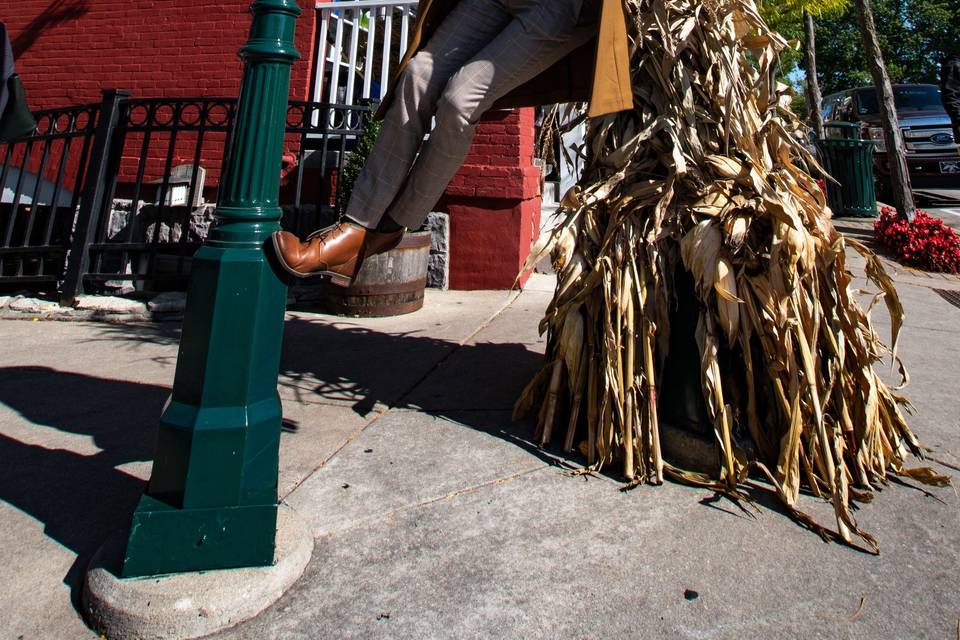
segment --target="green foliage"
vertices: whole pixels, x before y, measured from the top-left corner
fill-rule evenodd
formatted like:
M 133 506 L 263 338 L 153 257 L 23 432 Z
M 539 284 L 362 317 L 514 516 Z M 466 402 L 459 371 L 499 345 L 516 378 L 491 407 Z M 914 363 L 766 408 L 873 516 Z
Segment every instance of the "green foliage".
M 940 61 L 944 55 L 960 46 L 960 3 L 956 0 L 871 0 L 885 61 L 892 82 L 938 82 Z M 852 8 L 835 16 L 826 16 L 817 22 L 818 36 L 817 41 L 818 69 L 824 94 L 872 83 L 856 24 L 856 12 Z
M 365 165 L 366 161 L 372 150 L 381 128 L 381 121 L 373 119 L 372 112 L 363 121 L 355 149 L 347 154 L 342 173 L 339 177 L 337 192 L 336 207 L 338 215 L 343 215 L 346 211 L 355 183 Z
M 808 114 L 808 110 L 805 96 L 797 93 L 792 100 L 792 110 L 798 117 L 802 121 L 806 121 Z
M 802 12 L 799 16 L 782 3 L 772 2 L 768 2 L 759 3 L 760 11 L 764 18 L 771 27 L 788 39 L 799 40 L 803 35 Z
M 805 11 L 817 17 L 840 14 L 853 4 L 848 0 L 767 0 L 759 3 L 761 12 L 768 23 L 782 34 L 789 38 L 801 39 L 803 35 L 803 15 Z
M 760 10 L 768 24 L 787 39 L 802 42 L 805 38 L 803 21 L 805 10 L 816 16 L 840 13 L 851 5 L 850 0 L 762 0 L 759 4 Z M 779 70 L 782 81 L 790 82 L 790 78 L 802 61 L 802 52 L 791 49 L 781 55 Z

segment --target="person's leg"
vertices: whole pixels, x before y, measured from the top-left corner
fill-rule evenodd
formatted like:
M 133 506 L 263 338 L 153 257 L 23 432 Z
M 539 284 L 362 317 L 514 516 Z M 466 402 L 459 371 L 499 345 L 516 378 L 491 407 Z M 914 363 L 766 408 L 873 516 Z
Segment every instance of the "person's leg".
M 507 25 L 480 53 L 456 72 L 443 89 L 437 103 L 437 126 L 428 142 L 421 145 L 420 154 L 409 174 L 394 161 L 371 165 L 378 171 L 367 171 L 367 188 L 381 190 L 380 179 L 388 185 L 379 192 L 383 197 L 370 208 L 376 215 L 364 215 L 359 200 L 351 203 L 356 216 L 366 223 L 338 225 L 313 236 L 304 244 L 287 231 L 273 234 L 273 243 L 281 265 L 294 276 L 327 275 L 335 285 L 350 286 L 365 258 L 390 249 L 402 239 L 404 228 L 418 228 L 467 153 L 478 118 L 500 97 L 543 71 L 596 34 L 595 27 L 578 24 L 579 7 L 583 0 L 463 0 L 464 3 L 495 2 L 499 10 L 510 9 Z M 426 49 L 433 49 L 432 63 L 445 62 L 451 59 L 441 47 L 443 41 L 434 37 Z M 379 229 L 376 220 L 384 218 L 384 212 L 400 225 L 395 230 Z M 429 123 L 428 113 L 420 123 L 417 144 Z M 476 31 L 476 21 L 459 27 Z M 391 205 L 385 196 L 400 191 Z
M 437 102 L 452 75 L 480 51 L 510 23 L 512 16 L 499 0 L 461 0 L 420 51 L 412 58 L 399 79 L 394 98 L 385 115 L 381 130 L 364 168 L 358 177 L 345 213 L 346 217 L 369 229 L 376 228 L 385 212 L 402 188 L 430 126 Z
M 582 0 L 501 0 L 516 16 L 503 31 L 449 80 L 437 103 L 436 126 L 429 139 L 425 142 L 400 194 L 387 210 L 387 215 L 405 228 L 416 229 L 421 225 L 466 157 L 479 119 L 498 99 L 541 73 L 596 35 L 596 26 L 579 21 Z

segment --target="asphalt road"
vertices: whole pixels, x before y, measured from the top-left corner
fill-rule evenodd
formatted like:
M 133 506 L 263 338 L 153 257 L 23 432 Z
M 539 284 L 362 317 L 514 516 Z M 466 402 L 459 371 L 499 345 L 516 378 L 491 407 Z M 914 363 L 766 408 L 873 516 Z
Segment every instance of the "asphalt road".
M 915 190 L 917 204 L 931 215 L 942 219 L 955 230 L 960 231 L 960 189 L 934 189 L 929 190 Z

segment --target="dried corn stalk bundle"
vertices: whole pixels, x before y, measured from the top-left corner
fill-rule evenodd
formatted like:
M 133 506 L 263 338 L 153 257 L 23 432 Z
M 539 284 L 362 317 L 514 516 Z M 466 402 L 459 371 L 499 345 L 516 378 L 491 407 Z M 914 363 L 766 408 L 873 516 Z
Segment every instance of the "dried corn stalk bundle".
M 876 550 L 876 540 L 855 525 L 850 500 L 867 500 L 891 471 L 938 485 L 949 481 L 928 469 L 908 470 L 902 465 L 909 454 L 923 454 L 901 411 L 907 402 L 879 379 L 873 365 L 894 354 L 903 312 L 891 280 L 868 249 L 834 231 L 823 193 L 807 172 L 816 162 L 802 147 L 786 87 L 775 82 L 777 55 L 789 45 L 765 25 L 753 0 L 627 0 L 632 44 L 631 64 L 636 110 L 593 120 L 587 139 L 589 165 L 582 181 L 564 198 L 561 222 L 530 257 L 530 266 L 550 253 L 558 274 L 558 287 L 540 329 L 549 334 L 547 364 L 516 403 L 518 416 L 539 407 L 539 437 L 544 444 L 561 438 L 567 451 L 579 443 L 592 469 L 615 466 L 633 483 L 660 482 L 666 476 L 744 497 L 744 488 L 760 486 L 750 477 L 764 476 L 796 519 L 822 534 L 852 543 L 854 534 Z M 669 356 L 670 309 L 676 302 L 675 274 L 679 264 L 692 274 L 701 310 L 696 332 L 701 385 L 721 453 L 714 476 L 683 471 L 666 463 L 661 455 L 657 395 L 664 363 Z M 885 346 L 855 297 L 844 259 L 848 244 L 867 257 L 867 275 L 879 288 L 893 321 L 892 349 Z M 801 489 L 832 502 L 839 531 L 830 532 L 796 509 Z M 749 435 L 754 451 L 739 447 L 737 434 Z

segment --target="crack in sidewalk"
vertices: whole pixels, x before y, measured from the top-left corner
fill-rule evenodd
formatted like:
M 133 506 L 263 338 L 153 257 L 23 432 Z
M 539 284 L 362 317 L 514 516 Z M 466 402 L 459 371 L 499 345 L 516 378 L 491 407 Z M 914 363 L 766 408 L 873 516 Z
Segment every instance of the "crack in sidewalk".
M 398 507 L 376 514 L 349 521 L 338 526 L 334 526 L 314 534 L 316 539 L 342 534 L 368 523 L 383 520 L 390 520 L 406 513 L 441 503 L 450 501 L 461 496 L 481 491 L 486 488 L 502 485 L 532 474 L 553 468 L 548 464 L 538 464 L 537 466 L 521 470 L 517 472 L 456 490 L 440 496 L 425 499 Z
M 445 495 L 420 501 L 412 504 L 406 505 L 384 513 L 380 517 L 392 518 L 400 514 L 442 502 L 449 501 L 466 494 L 475 493 L 485 488 L 504 484 L 539 471 L 552 468 L 550 464 L 538 464 L 537 466 L 522 470 L 512 474 L 453 491 Z

